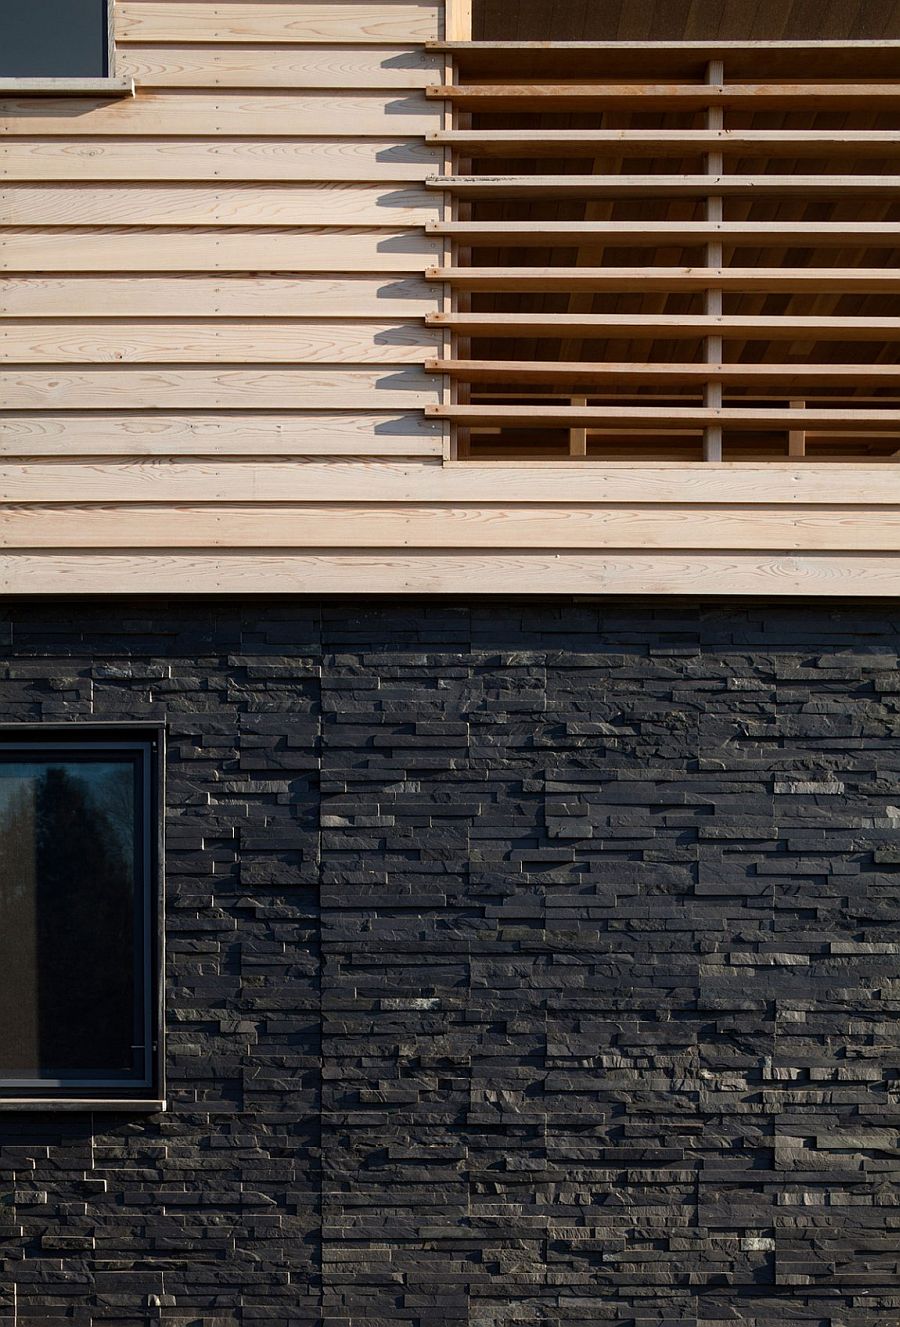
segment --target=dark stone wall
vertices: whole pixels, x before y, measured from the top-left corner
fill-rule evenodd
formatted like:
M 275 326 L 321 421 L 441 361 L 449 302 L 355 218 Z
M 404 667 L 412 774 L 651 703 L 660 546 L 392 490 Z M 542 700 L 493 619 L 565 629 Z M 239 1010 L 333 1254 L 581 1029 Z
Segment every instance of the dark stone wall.
M 1 613 L 0 719 L 166 719 L 169 725 L 168 904 L 169 1113 L 159 1118 L 0 1114 L 0 1323 L 169 1325 L 575 1327 L 896 1327 L 900 1313 L 900 840 L 900 619 L 895 605 L 548 601 L 252 601 L 10 602 Z

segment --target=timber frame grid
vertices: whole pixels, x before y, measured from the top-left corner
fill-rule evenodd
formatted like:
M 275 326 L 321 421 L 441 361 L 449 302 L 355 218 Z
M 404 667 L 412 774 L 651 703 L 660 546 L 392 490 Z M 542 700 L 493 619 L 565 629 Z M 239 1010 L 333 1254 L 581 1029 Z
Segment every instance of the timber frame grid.
M 900 43 L 812 42 L 557 43 L 472 43 L 472 4 L 448 0 L 445 52 L 447 83 L 427 93 L 446 102 L 445 128 L 428 140 L 445 151 L 444 174 L 428 182 L 445 194 L 447 216 L 427 229 L 444 241 L 444 265 L 427 273 L 444 290 L 441 310 L 426 321 L 445 333 L 443 356 L 427 367 L 450 378 L 440 404 L 426 412 L 450 425 L 449 458 L 486 460 L 727 461 L 894 460 L 900 455 L 900 319 L 884 311 L 899 288 L 900 86 L 872 55 L 900 51 Z M 537 113 L 602 114 L 615 128 L 536 130 L 530 126 Z M 526 174 L 521 166 L 553 158 L 593 157 L 590 174 Z M 538 246 L 549 251 L 549 266 L 518 266 L 515 250 Z M 542 208 L 584 208 L 584 220 L 546 221 Z M 490 129 L 502 112 L 525 115 L 528 129 Z M 473 248 L 499 250 L 500 264 L 473 263 Z M 663 265 L 657 253 L 680 246 L 682 266 Z M 639 262 L 613 267 L 608 255 L 626 248 Z M 526 219 L 509 221 L 501 210 L 522 203 Z M 858 127 L 843 131 L 831 125 L 848 114 Z M 677 157 L 702 159 L 700 174 Z M 575 267 L 559 255 L 577 245 Z M 662 123 L 637 129 L 649 112 Z M 615 210 L 622 203 L 634 211 L 621 221 Z M 668 82 L 658 70 L 669 52 Z M 519 157 L 518 174 L 501 160 Z M 612 311 L 594 312 L 597 295 Z M 804 61 L 812 54 L 816 63 L 807 78 Z M 520 297 L 527 312 L 508 311 Z M 476 209 L 486 203 L 494 224 Z M 651 160 L 635 174 L 634 159 Z

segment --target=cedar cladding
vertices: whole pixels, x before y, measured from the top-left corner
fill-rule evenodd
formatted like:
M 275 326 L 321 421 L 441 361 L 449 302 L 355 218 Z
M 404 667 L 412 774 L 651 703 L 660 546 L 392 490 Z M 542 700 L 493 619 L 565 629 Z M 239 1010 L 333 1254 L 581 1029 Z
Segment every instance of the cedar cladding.
M 0 106 L 0 354 L 0 592 L 184 591 L 551 592 L 880 594 L 895 590 L 900 537 L 898 367 L 896 150 L 900 129 L 894 47 L 763 49 L 639 45 L 653 33 L 621 32 L 616 47 L 530 52 L 443 43 L 466 32 L 466 3 L 445 14 L 442 0 L 190 3 L 185 0 L 124 0 L 116 6 L 117 75 L 137 82 L 134 99 L 12 95 Z M 501 95 L 485 110 L 473 89 L 502 77 L 526 114 L 511 158 Z M 583 74 L 593 128 L 558 93 Z M 790 96 L 790 143 L 778 139 L 785 109 L 746 110 Z M 839 126 L 830 107 L 851 99 Z

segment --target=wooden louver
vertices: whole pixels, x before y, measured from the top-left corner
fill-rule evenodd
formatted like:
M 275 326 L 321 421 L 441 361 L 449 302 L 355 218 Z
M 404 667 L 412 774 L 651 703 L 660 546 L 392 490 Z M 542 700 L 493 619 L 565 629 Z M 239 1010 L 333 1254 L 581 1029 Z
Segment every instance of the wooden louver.
M 453 106 L 452 126 L 430 138 L 446 150 L 447 172 L 430 183 L 452 196 L 452 217 L 429 228 L 446 239 L 446 261 L 429 274 L 447 290 L 444 310 L 428 320 L 447 331 L 446 353 L 430 367 L 450 376 L 453 397 L 430 412 L 453 422 L 460 457 L 635 460 L 894 459 L 900 454 L 900 85 L 874 66 L 865 43 L 829 47 L 814 43 L 673 44 L 662 63 L 658 46 L 471 44 L 449 46 L 454 82 L 429 91 Z

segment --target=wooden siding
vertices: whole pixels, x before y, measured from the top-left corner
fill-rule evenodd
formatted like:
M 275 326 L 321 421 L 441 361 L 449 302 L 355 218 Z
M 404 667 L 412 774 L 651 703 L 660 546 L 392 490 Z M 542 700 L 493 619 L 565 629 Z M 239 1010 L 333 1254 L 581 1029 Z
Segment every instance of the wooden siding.
M 0 401 L 0 593 L 202 592 L 887 594 L 896 592 L 900 537 L 900 470 L 881 464 L 476 463 L 452 459 L 445 419 L 459 404 L 447 328 L 464 313 L 453 232 L 466 206 L 427 182 L 452 167 L 449 106 L 428 89 L 452 83 L 454 67 L 439 42 L 467 37 L 471 5 L 455 0 L 445 20 L 442 0 L 247 1 L 122 0 L 117 6 L 117 72 L 137 80 L 134 100 L 22 96 L 0 103 Z M 691 288 L 692 274 L 667 264 L 658 277 Z M 577 276 L 584 290 L 602 278 L 585 268 Z

